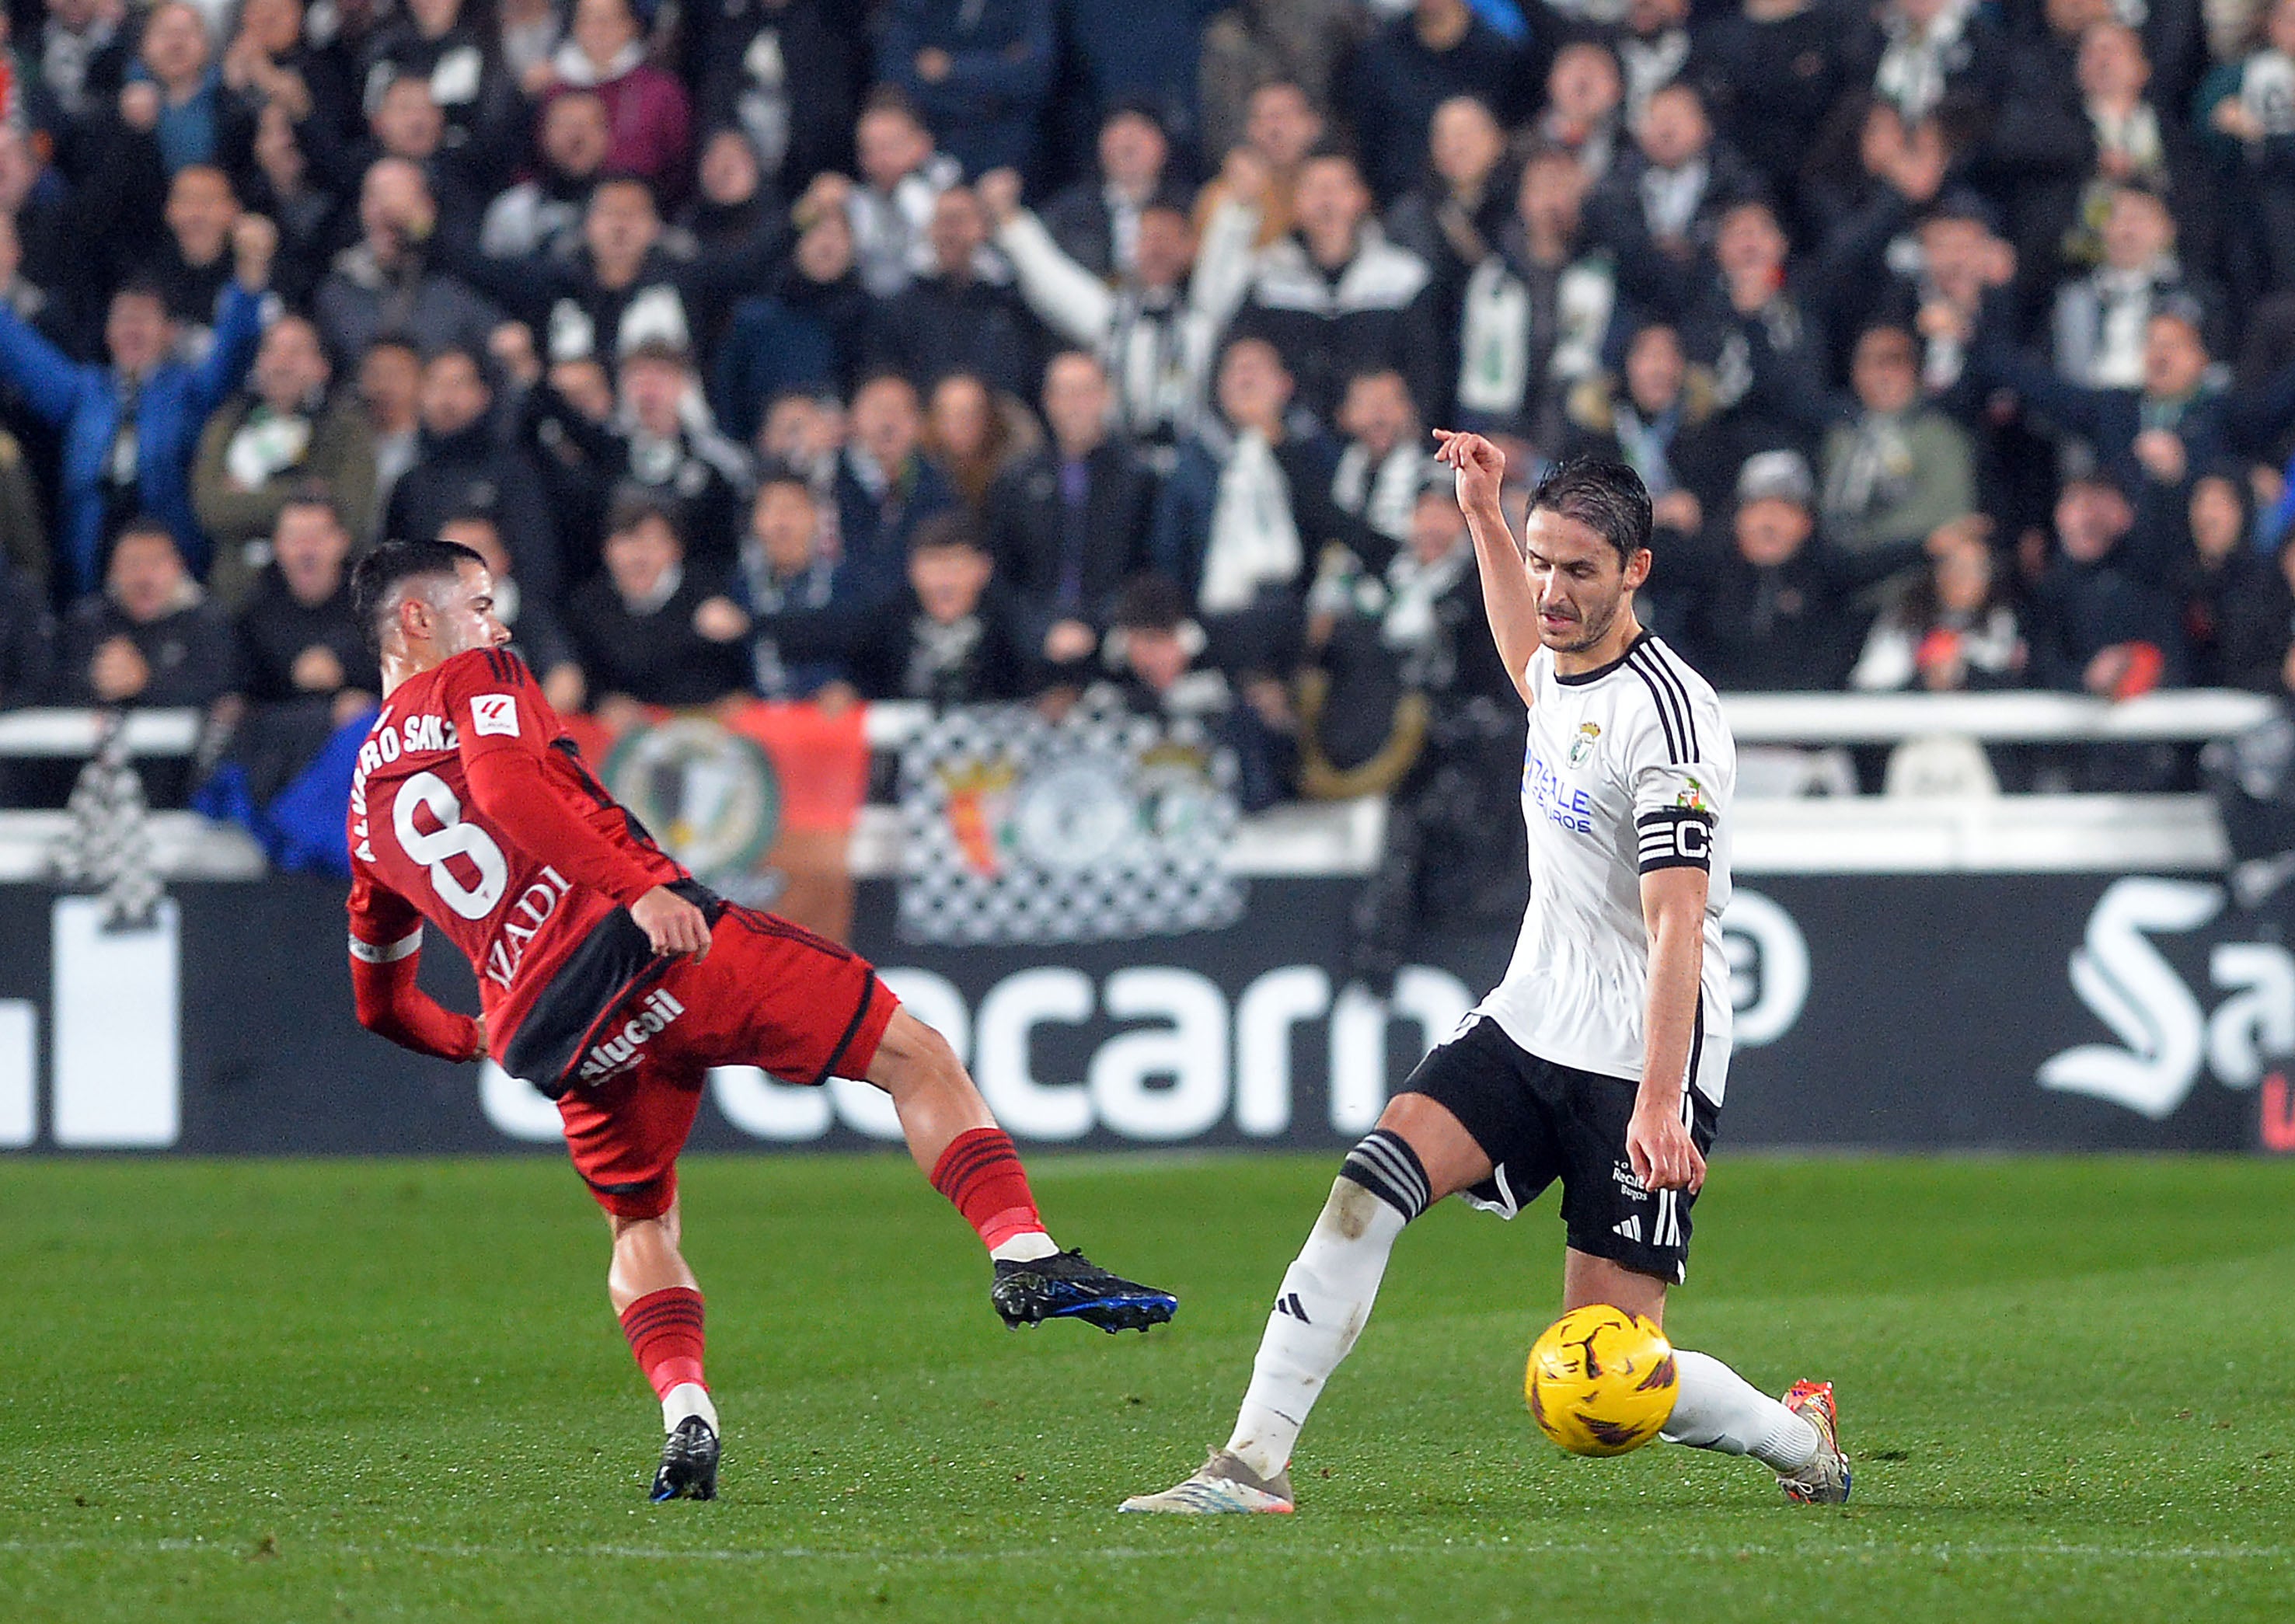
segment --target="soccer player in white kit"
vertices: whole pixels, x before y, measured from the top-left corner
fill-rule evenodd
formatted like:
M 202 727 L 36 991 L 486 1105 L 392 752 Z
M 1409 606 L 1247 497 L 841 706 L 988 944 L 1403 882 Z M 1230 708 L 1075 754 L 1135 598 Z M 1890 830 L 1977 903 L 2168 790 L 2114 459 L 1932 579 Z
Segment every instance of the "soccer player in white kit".
M 1479 435 L 1437 433 L 1473 535 L 1491 629 L 1530 713 L 1522 798 L 1529 831 L 1531 899 L 1506 976 L 1452 1036 L 1428 1054 L 1345 1162 L 1304 1247 L 1283 1278 L 1231 1439 L 1174 1489 L 1124 1501 L 1123 1511 L 1202 1514 L 1293 1511 L 1288 1461 L 1311 1408 L 1367 1321 L 1396 1236 L 1435 1200 L 1455 1193 L 1510 1218 L 1558 1179 L 1566 1231 L 1564 1307 L 1605 1302 L 1662 1324 L 1668 1286 L 1683 1280 L 1694 1205 L 1724 1093 L 1733 1019 L 1719 920 L 1727 901 L 1735 746 L 1712 689 L 1636 619 L 1634 594 L 1650 571 L 1651 502 L 1638 476 L 1618 463 L 1578 461 L 1552 469 L 1532 492 L 1520 550 L 1499 507 L 1504 455 Z M 1803 1382 L 1773 1400 L 1711 1355 L 1678 1349 L 1678 1396 L 1663 1436 L 1671 1442 L 1758 1458 L 1795 1502 L 1840 1503 L 1850 1489 L 1830 1383 Z

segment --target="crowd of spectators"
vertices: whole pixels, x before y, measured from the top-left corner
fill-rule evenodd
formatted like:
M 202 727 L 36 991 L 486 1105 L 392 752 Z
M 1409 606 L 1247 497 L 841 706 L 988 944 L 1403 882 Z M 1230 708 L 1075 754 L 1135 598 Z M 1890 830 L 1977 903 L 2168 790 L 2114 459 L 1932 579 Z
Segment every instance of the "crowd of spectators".
M 2295 449 L 2295 0 L 13 0 L 0 87 L 0 701 L 281 706 L 339 722 L 372 699 L 377 675 L 347 617 L 345 561 L 381 536 L 447 535 L 486 553 L 520 645 L 558 702 L 607 720 L 739 698 L 1019 700 L 1107 684 L 1134 705 L 1221 710 L 1262 798 L 1413 784 L 1484 749 L 1506 690 L 1480 625 L 1472 552 L 1427 453 L 1433 424 L 1497 437 L 1523 481 L 1550 459 L 1598 453 L 1638 469 L 1660 526 L 1644 616 L 1724 690 L 2059 688 L 2119 697 L 2179 682 L 2287 690 L 2295 674 L 2289 453 Z

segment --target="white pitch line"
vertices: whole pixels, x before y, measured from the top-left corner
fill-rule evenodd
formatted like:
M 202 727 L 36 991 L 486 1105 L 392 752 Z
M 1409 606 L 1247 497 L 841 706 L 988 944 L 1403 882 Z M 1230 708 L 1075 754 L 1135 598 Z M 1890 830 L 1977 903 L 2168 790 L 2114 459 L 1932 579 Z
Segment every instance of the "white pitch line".
M 280 1554 L 358 1556 L 425 1556 L 461 1561 L 545 1557 L 571 1560 L 723 1563 L 747 1565 L 786 1562 L 944 1564 L 1007 1562 L 1010 1553 L 1003 1550 L 952 1551 L 829 1550 L 799 1546 L 747 1549 L 689 1548 L 621 1544 L 543 1546 L 308 1542 L 290 1536 Z M 1829 1552 L 1810 1547 L 1728 1543 L 1668 1546 L 1668 1555 L 1706 1560 L 1735 1560 L 1742 1556 L 1938 1561 L 2063 1558 L 2120 1563 L 2276 1562 L 2295 1557 L 2295 1546 L 2186 1546 L 2143 1547 L 2055 1543 L 1939 1542 L 1891 1546 L 1868 1543 L 1837 1546 Z M 1335 1557 L 1458 1555 L 1608 1556 L 1625 1548 L 1619 1543 L 1465 1540 L 1331 1545 L 1314 1554 Z M 88 1552 L 123 1554 L 206 1554 L 244 1558 L 249 1548 L 245 1540 L 167 1538 L 137 1541 L 84 1539 L 0 1541 L 0 1555 L 35 1555 Z M 1061 1554 L 1071 1559 L 1133 1562 L 1201 1555 L 1199 1548 L 1175 1544 L 1162 1547 L 1071 1546 Z M 1286 1555 L 1311 1554 L 1286 1546 Z

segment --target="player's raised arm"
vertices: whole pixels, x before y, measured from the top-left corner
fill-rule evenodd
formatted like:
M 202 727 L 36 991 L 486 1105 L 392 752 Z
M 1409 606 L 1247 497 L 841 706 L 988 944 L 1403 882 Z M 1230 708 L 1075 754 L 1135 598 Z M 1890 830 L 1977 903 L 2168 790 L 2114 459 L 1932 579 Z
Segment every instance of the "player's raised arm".
M 480 1058 L 486 1050 L 482 1023 L 440 1006 L 416 984 L 423 928 L 420 914 L 362 872 L 355 877 L 348 903 L 350 968 L 357 1017 L 363 1027 L 411 1050 L 456 1062 Z
M 1499 652 L 1524 705 L 1533 702 L 1526 673 L 1530 658 L 1539 647 L 1537 602 L 1524 573 L 1523 558 L 1500 510 L 1499 494 L 1505 465 L 1504 453 L 1481 435 L 1437 429 L 1437 461 L 1455 470 L 1458 498 L 1474 541 L 1486 613 Z

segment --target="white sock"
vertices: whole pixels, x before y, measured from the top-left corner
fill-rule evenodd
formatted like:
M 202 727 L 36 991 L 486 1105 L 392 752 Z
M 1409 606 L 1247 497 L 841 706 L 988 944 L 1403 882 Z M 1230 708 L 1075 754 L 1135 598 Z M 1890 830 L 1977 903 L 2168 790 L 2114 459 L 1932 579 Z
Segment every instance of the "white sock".
M 1299 1432 L 1330 1375 L 1348 1353 L 1368 1318 L 1393 1243 L 1407 1223 L 1401 1212 L 1359 1182 L 1340 1178 L 1300 1253 L 1286 1273 L 1254 1363 L 1254 1374 L 1227 1449 L 1263 1480 L 1285 1470 Z
M 1678 1383 L 1677 1402 L 1662 1435 L 1667 1441 L 1734 1455 L 1751 1455 L 1782 1475 L 1795 1475 L 1812 1463 L 1823 1440 L 1815 1425 L 1754 1387 L 1721 1361 L 1701 1352 L 1675 1349 Z
M 696 1383 L 680 1383 L 673 1387 L 662 1400 L 665 1430 L 674 1432 L 682 1421 L 690 1416 L 699 1416 L 714 1433 L 719 1431 L 718 1416 L 707 1390 Z
M 1040 1230 L 1019 1232 L 990 1249 L 989 1255 L 994 1261 L 1028 1261 L 1053 1255 L 1059 1250 L 1046 1232 Z

